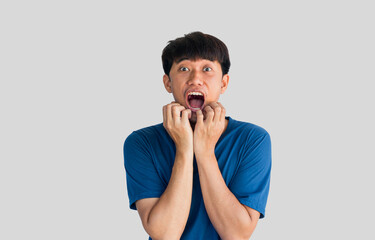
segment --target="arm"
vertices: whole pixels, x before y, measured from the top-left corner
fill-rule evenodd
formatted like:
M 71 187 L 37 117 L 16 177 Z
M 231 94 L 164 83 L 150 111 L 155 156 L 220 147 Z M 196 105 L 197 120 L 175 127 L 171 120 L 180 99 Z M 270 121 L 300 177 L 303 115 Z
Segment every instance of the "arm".
M 136 205 L 144 227 L 146 231 L 151 237 L 153 239 L 178 239 L 181 237 L 187 221 L 190 209 L 192 190 L 193 172 L 192 155 L 180 153 L 176 153 L 175 163 L 172 172 L 170 181 L 165 191 L 160 198 L 153 198 L 143 199 L 136 202 Z
M 214 227 L 222 239 L 249 239 L 256 226 L 260 213 L 240 203 L 226 185 L 219 168 L 217 162 L 214 152 L 215 146 L 218 140 L 225 128 L 225 110 L 220 103 L 212 103 L 205 107 L 205 120 L 202 111 L 197 111 L 197 123 L 194 132 L 194 151 L 197 161 L 200 182 L 205 206 L 209 217 Z
M 216 158 L 213 151 L 211 151 L 204 155 L 196 156 L 197 160 L 200 182 L 205 206 L 209 217 L 214 227 L 222 239 L 249 239 L 255 228 L 260 215 L 257 211 L 241 204 L 233 194 L 227 187 L 219 169 Z
M 139 200 L 136 203 L 137 208 L 146 232 L 154 239 L 180 239 L 185 227 L 188 217 L 190 209 L 192 193 L 193 175 L 193 133 L 188 118 L 190 113 L 190 109 L 186 109 L 182 106 L 176 103 L 172 103 L 163 107 L 163 125 L 175 143 L 176 147 L 176 152 L 174 165 L 172 171 L 170 180 L 166 189 L 160 198 L 151 198 Z M 182 112 L 182 118 L 180 116 Z

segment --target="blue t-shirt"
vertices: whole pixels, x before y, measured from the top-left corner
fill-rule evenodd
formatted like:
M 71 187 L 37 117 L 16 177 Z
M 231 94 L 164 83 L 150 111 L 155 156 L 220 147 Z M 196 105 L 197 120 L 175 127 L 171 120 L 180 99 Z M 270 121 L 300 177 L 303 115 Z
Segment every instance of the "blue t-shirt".
M 260 212 L 260 218 L 264 218 L 266 204 L 269 191 L 271 166 L 271 144 L 270 137 L 266 130 L 256 125 L 235 120 L 227 116 L 228 124 L 226 130 L 220 137 L 215 147 L 215 153 L 221 173 L 228 187 L 241 203 Z M 124 154 L 127 184 L 130 208 L 136 210 L 135 202 L 140 199 L 149 198 L 159 198 L 166 188 L 170 179 L 176 151 L 174 142 L 164 128 L 162 123 L 132 132 L 124 142 Z M 190 211 L 187 223 L 181 239 L 208 240 L 220 238 L 209 219 L 205 207 L 201 191 L 196 161 L 194 156 L 193 192 Z

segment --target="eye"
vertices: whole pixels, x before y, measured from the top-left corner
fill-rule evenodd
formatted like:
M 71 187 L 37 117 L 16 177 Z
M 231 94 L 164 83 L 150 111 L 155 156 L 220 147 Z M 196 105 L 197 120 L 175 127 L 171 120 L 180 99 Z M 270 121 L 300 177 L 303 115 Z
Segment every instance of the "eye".
M 211 71 L 213 69 L 210 67 L 206 67 L 202 70 L 205 71 Z
M 186 67 L 182 67 L 181 66 L 180 71 L 187 71 L 190 70 Z

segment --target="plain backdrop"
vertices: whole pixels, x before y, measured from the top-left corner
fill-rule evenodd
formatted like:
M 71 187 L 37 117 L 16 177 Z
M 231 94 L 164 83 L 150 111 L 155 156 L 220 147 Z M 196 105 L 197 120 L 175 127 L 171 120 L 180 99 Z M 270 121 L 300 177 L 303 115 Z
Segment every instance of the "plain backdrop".
M 219 99 L 232 118 L 260 125 L 270 133 L 272 141 L 273 163 L 270 191 L 265 220 L 260 220 L 252 239 L 375 239 L 374 231 L 374 141 L 375 22 L 373 1 L 356 0 L 274 1 L 82 1 L 6 1 L 0 2 L 0 145 L 0 203 L 0 239 L 93 239 L 147 239 L 137 212 L 129 209 L 123 160 L 123 142 L 132 131 L 162 122 L 162 106 L 174 99 L 165 90 L 162 83 L 161 51 L 169 41 L 192 31 L 200 31 L 214 35 L 227 44 L 232 62 L 228 91 Z

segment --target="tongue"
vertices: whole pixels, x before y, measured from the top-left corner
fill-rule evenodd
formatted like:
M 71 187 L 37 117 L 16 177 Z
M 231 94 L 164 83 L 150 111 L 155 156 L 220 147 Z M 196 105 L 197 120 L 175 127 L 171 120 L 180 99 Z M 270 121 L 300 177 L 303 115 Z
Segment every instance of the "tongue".
M 191 99 L 189 103 L 192 108 L 200 108 L 203 104 L 203 100 L 201 99 Z

